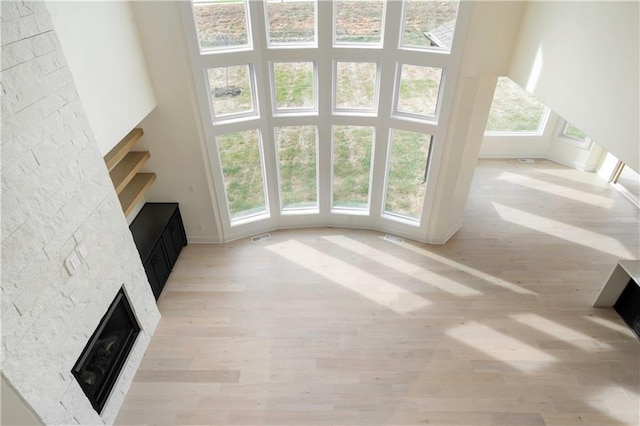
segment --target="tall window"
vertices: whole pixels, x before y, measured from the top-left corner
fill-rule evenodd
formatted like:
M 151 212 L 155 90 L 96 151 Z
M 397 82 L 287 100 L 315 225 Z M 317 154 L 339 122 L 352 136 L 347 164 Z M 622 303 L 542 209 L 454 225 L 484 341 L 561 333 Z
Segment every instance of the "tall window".
M 195 47 L 193 61 L 216 193 L 225 232 L 264 221 L 272 224 L 309 223 L 317 216 L 317 223 L 354 223 L 359 220 L 397 222 L 397 226 L 422 227 L 431 150 L 437 145 L 442 112 L 443 97 L 452 89 L 443 83 L 454 78 L 457 62 L 451 56 L 459 6 L 457 1 L 307 0 L 193 0 L 188 15 Z
M 485 132 L 488 134 L 495 134 L 534 135 L 542 133 L 549 113 L 549 109 L 534 97 L 523 89 L 516 83 L 506 77 L 499 77 L 495 91 Z

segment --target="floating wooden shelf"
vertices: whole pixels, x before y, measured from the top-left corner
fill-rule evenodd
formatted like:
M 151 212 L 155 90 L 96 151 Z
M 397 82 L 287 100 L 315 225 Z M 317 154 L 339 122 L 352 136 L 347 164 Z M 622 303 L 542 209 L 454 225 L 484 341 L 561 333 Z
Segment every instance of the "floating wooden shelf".
M 140 128 L 135 128 L 130 132 L 110 151 L 105 155 L 104 159 L 108 170 L 111 171 L 126 155 L 130 151 L 133 146 L 140 138 L 143 134 L 143 130 Z
M 110 174 L 112 181 L 117 193 L 120 194 L 126 186 L 149 158 L 151 157 L 148 151 L 131 151 L 111 170 Z
M 142 198 L 152 184 L 156 179 L 155 173 L 137 173 L 125 188 L 118 196 L 125 216 L 128 215 Z
M 156 178 L 155 173 L 137 173 L 150 157 L 149 151 L 131 151 L 132 147 L 140 138 L 143 134 L 143 130 L 137 127 L 127 134 L 104 158 L 105 163 L 110 173 L 111 180 L 118 195 L 125 216 L 129 215 L 134 208 L 142 199 Z

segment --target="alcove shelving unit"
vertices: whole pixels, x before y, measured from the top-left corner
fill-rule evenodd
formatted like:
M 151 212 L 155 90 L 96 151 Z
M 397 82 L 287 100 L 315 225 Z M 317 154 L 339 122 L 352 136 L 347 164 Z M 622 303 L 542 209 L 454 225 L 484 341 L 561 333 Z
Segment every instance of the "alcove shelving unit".
M 139 171 L 150 157 L 149 151 L 130 151 L 143 134 L 142 128 L 135 128 L 130 132 L 110 151 L 103 157 L 120 202 L 124 215 L 128 216 L 142 199 L 150 187 L 156 179 L 155 173 L 143 173 Z

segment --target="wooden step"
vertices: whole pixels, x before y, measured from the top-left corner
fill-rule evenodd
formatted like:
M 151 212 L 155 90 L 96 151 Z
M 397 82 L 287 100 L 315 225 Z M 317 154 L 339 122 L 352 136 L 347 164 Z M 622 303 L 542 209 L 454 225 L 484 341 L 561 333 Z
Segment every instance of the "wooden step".
M 152 184 L 156 179 L 155 173 L 137 173 L 133 178 L 126 186 L 125 188 L 118 196 L 125 216 L 128 216 L 133 209 L 141 200 Z
M 111 170 L 110 175 L 115 189 L 118 194 L 122 192 L 128 183 L 132 180 L 135 175 L 150 157 L 149 151 L 131 151 Z
M 107 166 L 107 169 L 110 171 L 117 165 L 120 160 L 126 156 L 133 146 L 140 138 L 143 134 L 143 130 L 140 128 L 135 128 L 130 132 L 111 150 L 104 156 L 104 160 Z

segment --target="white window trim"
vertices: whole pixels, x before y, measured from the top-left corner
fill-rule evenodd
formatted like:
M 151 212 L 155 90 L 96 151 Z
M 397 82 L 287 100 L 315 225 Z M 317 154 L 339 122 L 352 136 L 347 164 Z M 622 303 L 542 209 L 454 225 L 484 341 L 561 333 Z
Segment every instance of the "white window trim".
M 272 60 L 268 62 L 269 73 L 269 77 L 271 97 L 272 103 L 271 107 L 273 116 L 283 117 L 290 116 L 299 116 L 318 115 L 318 65 L 316 61 L 306 61 L 288 60 L 284 61 L 276 60 Z M 280 108 L 277 107 L 277 102 L 275 82 L 275 77 L 274 64 L 279 64 L 282 63 L 312 63 L 313 81 L 312 87 L 313 93 L 313 107 L 302 107 Z
M 387 1 L 382 0 L 383 6 L 381 17 L 380 42 L 375 43 L 365 42 L 341 42 L 336 39 L 337 30 L 335 17 L 337 16 L 337 1 L 333 2 L 332 36 L 332 44 L 334 48 L 346 48 L 369 49 L 382 49 L 385 38 L 385 34 L 387 5 Z
M 243 0 L 244 6 L 247 37 L 247 44 L 245 45 L 225 46 L 209 48 L 203 50 L 196 35 L 197 44 L 200 54 L 200 55 L 217 54 L 224 52 L 232 52 L 253 51 L 253 42 L 252 31 L 249 2 L 250 0 Z M 195 22 L 195 9 L 191 8 L 192 14 Z M 206 3 L 206 1 L 199 1 L 198 3 Z
M 314 3 L 314 42 L 304 42 L 296 43 L 288 42 L 272 43 L 270 37 L 270 31 L 268 9 L 267 3 L 279 3 L 283 0 L 264 0 L 264 15 L 265 21 L 264 23 L 266 39 L 267 49 L 299 49 L 318 48 L 318 1 L 325 1 L 323 0 L 294 0 L 298 2 L 310 2 Z M 248 0 L 252 2 L 257 0 Z
M 524 137 L 522 138 L 531 137 L 538 137 L 543 136 L 546 131 L 548 125 L 550 120 L 551 109 L 546 106 L 542 118 L 539 122 L 537 131 L 485 131 L 484 136 L 487 137 Z
M 335 115 L 345 115 L 350 116 L 354 115 L 373 116 L 377 117 L 378 116 L 380 81 L 380 74 L 381 65 L 379 61 L 374 61 L 354 60 L 350 61 L 338 60 L 332 60 L 332 93 L 331 97 L 332 103 L 332 113 Z M 346 108 L 337 106 L 337 67 L 338 63 L 360 63 L 375 64 L 376 68 L 376 75 L 374 83 L 373 105 L 372 108 Z
M 431 53 L 449 55 L 451 51 L 453 46 L 446 47 L 430 46 L 424 46 L 404 44 L 404 26 L 408 3 L 409 0 L 403 1 L 403 3 L 400 24 L 400 32 L 398 38 L 398 44 L 397 49 L 412 52 L 427 52 Z M 457 17 L 461 16 L 460 15 L 460 5 L 459 3 L 457 13 Z
M 211 119 L 214 125 L 218 124 L 248 120 L 254 118 L 259 118 L 259 112 L 258 107 L 259 103 L 256 80 L 255 69 L 252 63 L 241 63 L 237 64 L 231 64 L 220 66 L 204 68 L 205 77 L 209 90 L 207 90 L 208 99 L 210 103 Z M 250 90 L 251 90 L 253 111 L 246 111 L 235 113 L 231 113 L 219 115 L 215 115 L 215 108 L 213 102 L 213 96 L 209 80 L 208 71 L 209 69 L 230 67 L 235 66 L 247 66 L 248 70 L 248 75 Z
M 206 167 L 210 180 L 214 206 L 218 214 L 222 241 L 228 241 L 279 228 L 315 226 L 335 226 L 362 227 L 388 232 L 426 242 L 433 200 L 436 196 L 436 182 L 433 177 L 427 182 L 420 222 L 383 212 L 383 200 L 386 175 L 386 160 L 384 155 L 388 147 L 388 133 L 391 128 L 421 132 L 435 137 L 430 152 L 429 176 L 436 176 L 445 148 L 442 142 L 446 134 L 466 29 L 472 6 L 466 2 L 461 2 L 458 8 L 456 33 L 450 53 L 428 49 L 417 49 L 419 55 L 398 47 L 386 50 L 357 45 L 357 49 L 341 45 L 333 46 L 334 27 L 317 28 L 319 22 L 326 22 L 333 19 L 333 5 L 327 1 L 317 1 L 316 6 L 317 48 L 308 48 L 300 45 L 269 47 L 265 38 L 259 34 L 266 34 L 264 3 L 260 1 L 248 1 L 249 22 L 254 50 L 248 51 L 200 52 L 191 2 L 180 3 L 194 80 L 195 92 L 203 124 L 203 149 L 209 158 Z M 319 141 L 329 141 L 332 124 L 375 126 L 374 152 L 379 154 L 372 158 L 370 193 L 370 215 L 345 215 L 331 209 L 331 143 L 318 143 L 318 160 L 319 214 L 287 214 L 279 208 L 280 200 L 273 126 L 301 125 L 314 124 L 318 126 Z M 244 130 L 249 127 L 259 129 L 262 140 L 261 148 L 266 207 L 269 215 L 257 216 L 235 221 L 231 227 L 229 213 L 225 212 L 226 200 L 215 139 L 216 135 L 237 129 Z M 211 105 L 203 89 L 205 82 L 202 70 L 223 65 L 230 61 L 254 64 L 256 116 L 214 123 L 209 117 Z M 332 85 L 332 60 L 347 61 L 380 62 L 379 100 L 385 95 L 385 102 L 378 105 L 378 115 L 356 114 L 334 114 L 331 97 L 321 96 L 321 92 Z M 307 114 L 285 115 L 273 115 L 268 63 L 290 60 L 297 61 L 318 61 L 318 115 L 313 117 Z M 399 62 L 440 68 L 444 71 L 441 80 L 435 118 L 429 119 L 394 114 L 393 95 L 395 70 Z M 389 31 L 388 22 L 402 22 L 402 6 L 399 1 L 388 1 L 385 10 L 384 46 L 399 46 L 399 31 Z
M 434 66 L 428 66 L 405 62 L 396 62 L 396 68 L 394 82 L 393 103 L 392 116 L 399 119 L 430 123 L 436 125 L 440 114 L 445 77 L 446 79 L 444 67 Z M 438 95 L 436 101 L 436 107 L 433 115 L 421 114 L 399 110 L 398 106 L 400 95 L 400 89 L 402 72 L 402 68 L 404 65 L 419 66 L 430 68 L 436 68 L 441 70 L 440 79 L 438 90 Z
M 557 127 L 556 136 L 561 142 L 576 146 L 582 149 L 587 150 L 591 148 L 592 143 L 592 139 L 587 136 L 583 139 L 579 139 L 575 137 L 566 134 L 567 127 L 571 124 L 568 121 L 561 119 Z
M 319 200 L 320 196 L 318 172 L 319 166 L 319 149 L 318 126 L 316 125 L 312 125 L 315 129 L 315 145 L 316 189 L 316 205 L 308 207 L 288 207 L 284 206 L 283 200 L 281 180 L 280 157 L 277 138 L 277 129 L 285 127 L 300 127 L 305 125 L 299 126 L 273 126 L 273 137 L 276 160 L 277 189 L 278 193 L 279 207 L 280 214 L 284 215 L 307 214 L 319 214 Z
M 359 208 L 355 207 L 338 206 L 334 205 L 333 180 L 334 182 L 335 158 L 334 154 L 335 146 L 335 129 L 336 125 L 331 125 L 331 163 L 330 208 L 331 213 L 335 214 L 364 216 L 371 216 L 371 207 L 374 165 L 376 158 L 376 126 L 370 126 L 348 125 L 345 126 L 362 127 L 372 127 L 371 154 L 369 172 L 369 178 L 367 199 L 367 203 L 366 207 Z M 342 127 L 343 125 L 338 125 Z

